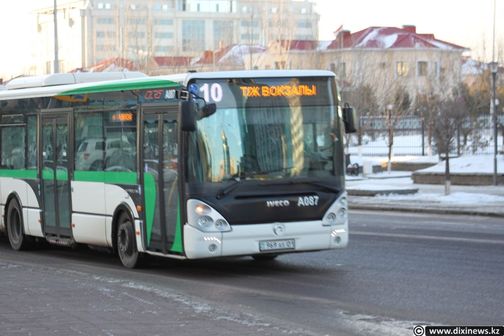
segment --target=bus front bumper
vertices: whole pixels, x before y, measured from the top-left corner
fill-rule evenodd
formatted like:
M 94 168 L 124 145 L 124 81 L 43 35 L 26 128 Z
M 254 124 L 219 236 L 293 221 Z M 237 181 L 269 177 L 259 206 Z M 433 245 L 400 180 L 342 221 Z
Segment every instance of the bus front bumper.
M 322 250 L 347 247 L 348 241 L 348 223 L 341 225 L 323 226 L 321 221 L 306 221 L 304 222 L 276 223 L 241 225 L 231 225 L 232 230 L 228 232 L 203 232 L 190 225 L 184 225 L 184 245 L 187 258 L 192 259 L 232 256 L 254 255 L 268 253 L 275 254 Z

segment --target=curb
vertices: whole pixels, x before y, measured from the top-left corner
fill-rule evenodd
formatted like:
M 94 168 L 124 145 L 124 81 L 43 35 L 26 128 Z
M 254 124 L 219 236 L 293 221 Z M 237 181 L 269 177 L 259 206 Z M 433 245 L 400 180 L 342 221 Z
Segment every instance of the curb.
M 406 195 L 414 194 L 418 193 L 419 189 L 417 188 L 412 188 L 404 189 L 406 188 L 398 189 L 383 189 L 371 190 L 357 189 L 347 188 L 347 192 L 349 196 L 363 196 L 372 197 L 378 195 L 391 195 L 389 194 Z
M 375 210 L 397 212 L 407 212 L 418 213 L 439 214 L 462 215 L 478 216 L 495 217 L 499 218 L 504 217 L 504 213 L 493 212 L 479 211 L 475 211 L 459 209 L 455 209 L 425 208 L 417 208 L 405 206 L 404 207 L 398 206 L 389 206 L 366 204 L 353 204 L 349 201 L 349 211 L 354 210 Z

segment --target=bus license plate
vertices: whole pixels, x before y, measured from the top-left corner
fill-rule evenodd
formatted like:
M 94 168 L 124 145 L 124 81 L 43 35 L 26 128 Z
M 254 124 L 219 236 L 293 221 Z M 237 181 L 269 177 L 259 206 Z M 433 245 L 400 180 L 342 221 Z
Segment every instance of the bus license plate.
M 262 251 L 286 250 L 291 250 L 295 249 L 295 240 L 293 239 L 287 239 L 285 240 L 274 240 L 260 241 L 259 244 L 259 250 Z

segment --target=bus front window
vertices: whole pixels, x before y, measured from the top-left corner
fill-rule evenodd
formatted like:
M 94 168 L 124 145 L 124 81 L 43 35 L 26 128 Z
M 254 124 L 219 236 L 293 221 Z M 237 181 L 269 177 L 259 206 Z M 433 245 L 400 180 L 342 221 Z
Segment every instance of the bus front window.
M 339 139 L 339 131 L 328 79 L 319 79 L 319 90 L 325 89 L 326 93 L 319 98 L 315 97 L 285 96 L 252 96 L 244 97 L 234 94 L 233 104 L 218 104 L 217 112 L 211 116 L 198 121 L 197 131 L 190 135 L 189 150 L 189 181 L 198 182 L 219 182 L 233 179 L 268 180 L 296 177 L 330 178 L 335 175 L 341 176 L 340 160 L 334 160 L 335 146 L 341 146 Z M 275 83 L 271 85 L 282 85 L 282 83 Z M 243 89 L 237 92 L 244 93 Z

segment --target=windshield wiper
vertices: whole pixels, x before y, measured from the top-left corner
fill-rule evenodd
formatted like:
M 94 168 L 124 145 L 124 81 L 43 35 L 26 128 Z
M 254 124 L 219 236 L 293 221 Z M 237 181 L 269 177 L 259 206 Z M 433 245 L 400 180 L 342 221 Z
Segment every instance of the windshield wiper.
M 221 188 L 217 193 L 215 198 L 220 199 L 227 195 L 235 189 L 236 189 L 241 182 L 241 180 L 239 176 L 234 176 L 232 180 L 229 181 L 233 181 L 225 187 Z
M 328 185 L 321 183 L 323 182 L 316 181 L 309 179 L 288 179 L 290 180 L 272 181 L 268 181 L 270 185 L 290 185 L 303 184 L 307 184 L 319 187 L 332 192 L 336 192 L 337 193 L 341 191 L 341 190 L 335 187 Z

